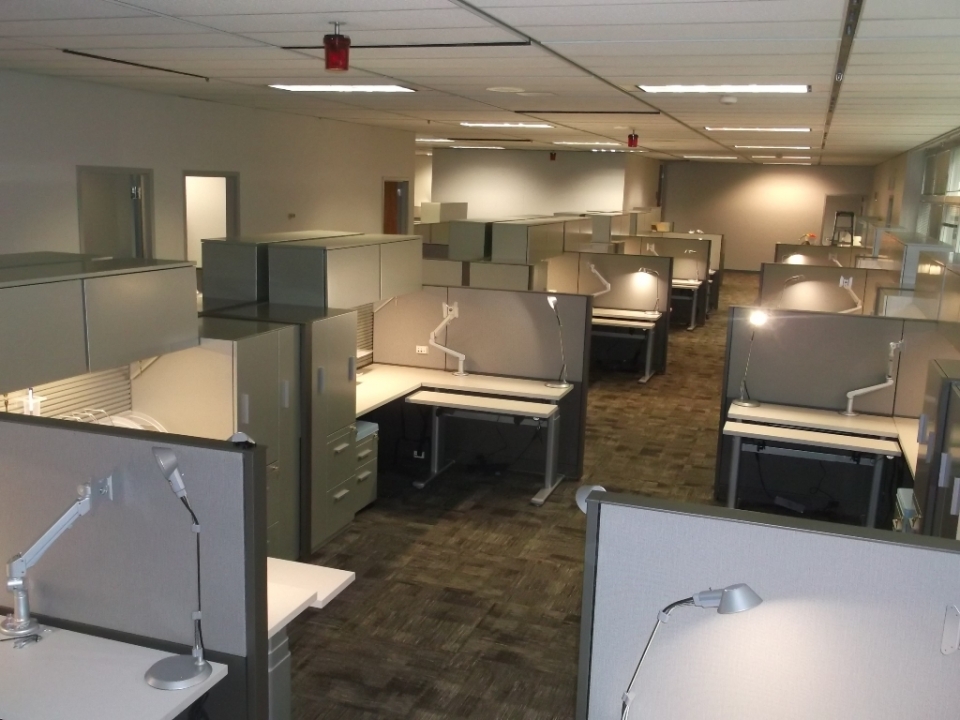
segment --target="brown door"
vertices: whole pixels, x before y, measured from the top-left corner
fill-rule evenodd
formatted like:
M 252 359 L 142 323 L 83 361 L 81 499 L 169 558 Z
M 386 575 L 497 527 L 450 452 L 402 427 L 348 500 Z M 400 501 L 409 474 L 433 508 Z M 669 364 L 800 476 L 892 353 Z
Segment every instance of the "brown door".
M 399 204 L 401 191 L 399 182 L 395 181 L 384 181 L 383 204 L 383 232 L 386 234 L 400 234 L 400 211 Z

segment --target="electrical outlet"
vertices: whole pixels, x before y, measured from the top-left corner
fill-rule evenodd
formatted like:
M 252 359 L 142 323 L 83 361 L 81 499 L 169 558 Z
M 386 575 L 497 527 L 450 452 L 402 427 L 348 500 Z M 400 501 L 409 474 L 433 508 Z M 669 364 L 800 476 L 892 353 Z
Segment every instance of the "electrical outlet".
M 416 354 L 423 355 L 424 355 L 428 354 L 428 346 L 418 345 L 417 345 L 415 349 L 416 349 Z

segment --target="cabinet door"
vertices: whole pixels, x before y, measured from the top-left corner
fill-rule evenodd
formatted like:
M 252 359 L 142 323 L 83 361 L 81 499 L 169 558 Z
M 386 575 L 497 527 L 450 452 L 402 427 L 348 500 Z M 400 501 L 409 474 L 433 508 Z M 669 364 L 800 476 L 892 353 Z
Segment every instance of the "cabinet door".
M 347 309 L 370 303 L 377 302 L 380 298 L 380 245 L 369 245 L 356 247 L 331 249 L 326 253 L 327 307 Z
M 422 290 L 422 276 L 423 270 L 422 243 L 418 238 L 405 241 L 385 244 L 381 246 L 381 280 L 380 297 L 385 299 Z M 473 223 L 481 229 L 481 246 L 483 225 L 477 223 Z
M 242 339 L 236 343 L 236 406 L 237 428 L 239 432 L 244 432 L 260 446 L 266 446 L 267 464 L 276 463 L 278 456 L 278 348 L 277 333 L 269 332 Z
M 314 357 L 318 360 L 315 405 L 313 416 L 316 427 L 323 428 L 323 440 L 325 444 L 326 436 L 354 423 L 356 415 L 356 337 L 357 317 L 355 311 L 325 319 L 314 324 L 312 341 Z
M 274 549 L 270 556 L 294 560 L 299 556 L 300 510 L 300 484 L 301 480 L 300 445 L 299 348 L 299 327 L 289 326 L 276 333 L 278 340 L 278 429 L 277 452 L 279 469 L 274 500 L 276 516 L 280 524 L 275 533 Z
M 944 439 L 943 458 L 949 468 L 944 474 L 944 481 L 938 489 L 938 496 L 934 535 L 955 540 L 958 529 L 958 515 L 960 515 L 960 386 L 954 384 L 950 391 L 945 426 L 943 430 Z

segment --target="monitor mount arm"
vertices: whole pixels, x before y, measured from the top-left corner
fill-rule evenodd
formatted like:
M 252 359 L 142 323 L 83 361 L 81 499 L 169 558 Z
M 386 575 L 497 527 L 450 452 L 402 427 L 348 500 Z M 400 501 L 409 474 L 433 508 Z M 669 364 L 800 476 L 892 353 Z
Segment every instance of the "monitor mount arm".
M 443 319 L 436 329 L 431 332 L 429 338 L 429 345 L 453 357 L 457 358 L 458 362 L 458 369 L 453 375 L 462 377 L 467 375 L 464 368 L 465 355 L 439 344 L 436 340 L 437 335 L 449 324 L 459 316 L 458 303 L 455 303 L 451 306 L 446 303 L 442 303 Z
M 30 614 L 28 593 L 25 584 L 25 578 L 28 570 L 35 565 L 50 547 L 81 517 L 89 513 L 94 499 L 106 496 L 113 500 L 112 476 L 78 486 L 77 499 L 49 529 L 26 551 L 13 556 L 8 562 L 6 587 L 14 596 L 13 613 L 0 621 L 0 636 L 25 639 L 31 636 L 37 636 L 39 624 Z
M 846 393 L 847 401 L 846 409 L 840 413 L 849 417 L 858 415 L 853 409 L 854 401 L 857 397 L 879 391 L 890 387 L 894 385 L 894 363 L 897 353 L 902 347 L 903 341 L 889 342 L 889 348 L 886 379 L 882 383 L 858 389 L 852 390 Z
M 610 292 L 612 288 L 611 284 L 606 280 L 593 263 L 589 263 L 589 268 L 593 274 L 597 277 L 604 286 L 604 289 L 601 290 L 592 294 L 593 297 L 599 297 L 599 296 Z

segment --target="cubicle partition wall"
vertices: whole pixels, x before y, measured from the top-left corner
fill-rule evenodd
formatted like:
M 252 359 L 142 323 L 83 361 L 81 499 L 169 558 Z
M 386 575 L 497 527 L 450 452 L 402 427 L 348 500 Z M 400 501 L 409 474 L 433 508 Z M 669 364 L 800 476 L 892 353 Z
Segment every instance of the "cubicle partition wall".
M 868 249 L 849 246 L 834 246 L 812 245 L 793 243 L 777 243 L 775 247 L 774 262 L 792 265 L 817 266 L 855 267 L 855 258 L 861 255 L 870 254 Z
M 696 280 L 707 280 L 713 240 L 694 238 L 687 236 L 678 238 L 636 237 L 619 236 L 615 239 L 623 242 L 623 254 L 632 255 L 670 257 L 674 259 L 673 270 L 673 279 Z
M 904 302 L 908 301 L 920 316 L 932 319 L 954 322 L 960 321 L 960 267 L 953 262 L 953 254 L 945 255 L 937 253 L 921 253 L 916 285 Z
M 746 612 L 727 614 L 691 606 L 676 607 L 656 634 L 632 689 L 635 694 L 629 717 L 686 720 L 715 717 L 749 720 L 807 720 L 820 717 L 895 720 L 905 717 L 949 717 L 960 704 L 960 653 L 956 652 L 956 607 L 960 605 L 960 545 L 954 542 L 637 497 L 596 492 L 589 497 L 576 719 L 581 720 L 621 720 L 622 699 L 661 610 L 697 592 L 745 583 L 760 596 L 762 603 Z
M 918 233 L 885 229 L 879 234 L 879 243 L 874 247 L 873 260 L 900 271 L 900 286 L 909 289 L 914 288 L 920 268 L 921 255 L 935 254 L 942 256 L 947 263 L 954 250 L 953 246 L 942 243 L 937 240 Z M 862 266 L 870 262 L 870 258 L 863 258 L 859 261 Z
M 114 500 L 98 500 L 28 573 L 31 609 L 46 624 L 162 650 L 188 653 L 193 644 L 193 614 L 197 603 L 195 538 L 190 517 L 161 472 L 152 450 L 160 446 L 174 451 L 192 504 L 202 526 L 200 575 L 203 589 L 203 635 L 209 659 L 229 665 L 227 678 L 213 689 L 207 709 L 213 720 L 264 720 L 267 710 L 265 453 L 263 449 L 249 450 L 224 442 L 0 413 L 0 439 L 4 467 L 3 500 L 0 504 L 0 557 L 7 558 L 30 547 L 76 499 L 78 485 L 111 476 Z M 0 590 L 0 605 L 9 606 L 11 597 Z
M 752 308 L 735 307 L 730 310 L 725 375 L 721 405 L 715 487 L 716 498 L 725 498 L 729 474 L 731 439 L 722 434 L 731 401 L 737 398 L 749 354 L 750 359 L 747 383 L 750 397 L 762 403 L 841 411 L 846 407 L 846 392 L 882 383 L 886 375 L 890 342 L 903 342 L 895 367 L 894 386 L 857 398 L 857 412 L 909 418 L 920 417 L 930 359 L 960 359 L 960 324 L 908 319 L 769 309 L 767 323 L 757 328 L 748 322 Z M 759 462 L 743 461 L 740 468 L 741 497 L 762 502 L 770 501 Z M 811 472 L 785 462 L 782 466 L 767 467 L 767 481 L 774 476 L 788 488 L 810 488 Z M 844 495 L 834 498 L 841 507 L 860 507 L 869 484 L 854 476 L 842 486 Z
M 890 314 L 895 310 L 878 301 L 881 289 L 898 289 L 899 274 L 895 271 L 867 269 L 850 267 L 810 266 L 799 267 L 795 265 L 764 263 L 761 267 L 759 304 L 764 307 L 859 315 Z
M 466 355 L 466 372 L 549 381 L 558 379 L 565 356 L 567 377 L 575 387 L 561 402 L 559 472 L 577 479 L 582 473 L 590 343 L 591 298 L 573 294 L 556 294 L 562 326 L 563 354 L 557 318 L 547 301 L 548 293 L 489 290 L 464 287 L 425 287 L 423 291 L 402 296 L 382 308 L 374 318 L 374 362 L 455 371 L 458 362 L 433 348 L 426 354 L 418 354 L 416 346 L 428 346 L 429 334 L 443 321 L 442 304 L 458 305 L 459 316 L 437 335 L 437 342 Z M 516 467 L 535 472 L 543 472 L 543 447 L 536 438 L 543 433 L 527 426 L 501 427 L 499 423 L 463 424 L 452 418 L 444 439 L 448 455 L 464 459 L 495 454 L 498 459 L 520 457 Z M 397 427 L 399 414 L 420 412 L 419 408 L 403 408 L 402 400 L 372 414 L 381 419 L 381 446 L 406 440 L 415 442 L 422 439 L 420 422 L 407 421 L 407 436 L 391 436 L 391 427 Z

